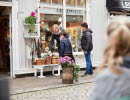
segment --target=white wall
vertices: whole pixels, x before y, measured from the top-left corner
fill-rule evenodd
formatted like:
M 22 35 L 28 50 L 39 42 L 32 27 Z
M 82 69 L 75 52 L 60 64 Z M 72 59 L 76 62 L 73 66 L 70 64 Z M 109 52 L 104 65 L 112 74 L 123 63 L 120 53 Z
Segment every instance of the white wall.
M 98 66 L 102 59 L 103 49 L 105 46 L 105 36 L 106 38 L 105 32 L 105 28 L 108 17 L 108 14 L 106 8 L 106 1 L 104 0 L 91 0 L 91 2 L 90 7 L 91 5 L 90 11 L 89 24 L 93 31 L 93 40 L 94 48 L 92 54 L 93 52 L 93 56 L 92 58 L 93 62 L 93 66 Z M 34 11 L 35 10 L 37 5 L 36 6 L 37 0 L 18 0 L 18 32 L 18 39 L 19 49 L 18 54 L 19 52 L 18 59 L 17 58 L 19 65 L 17 66 L 15 66 L 15 74 L 29 73 L 33 72 L 32 65 L 31 67 L 31 62 L 28 62 L 25 56 L 26 54 L 25 45 L 25 41 L 23 37 L 23 32 L 24 28 L 23 24 L 25 17 L 29 16 L 30 12 Z M 84 66 L 83 64 L 82 67 Z M 83 57 L 82 59 L 84 59 Z
M 25 41 L 23 37 L 24 25 L 23 26 L 25 17 L 29 16 L 31 12 L 36 10 L 37 6 L 37 0 L 18 0 L 18 32 L 19 42 L 18 40 L 19 48 L 19 56 L 18 54 L 19 58 L 18 56 L 19 67 L 18 65 L 15 69 L 15 74 L 23 73 L 27 73 L 27 70 L 30 70 L 31 67 L 32 69 L 31 62 L 28 62 L 25 56 L 26 54 L 25 45 Z
M 91 16 L 90 27 L 92 28 L 93 32 L 93 42 L 94 46 L 93 53 L 93 65 L 95 66 L 99 65 L 101 61 L 103 56 L 103 52 L 105 45 L 106 40 L 105 39 L 106 35 L 105 34 L 105 29 L 108 17 L 108 13 L 106 7 L 106 0 L 91 0 L 91 13 L 90 11 Z

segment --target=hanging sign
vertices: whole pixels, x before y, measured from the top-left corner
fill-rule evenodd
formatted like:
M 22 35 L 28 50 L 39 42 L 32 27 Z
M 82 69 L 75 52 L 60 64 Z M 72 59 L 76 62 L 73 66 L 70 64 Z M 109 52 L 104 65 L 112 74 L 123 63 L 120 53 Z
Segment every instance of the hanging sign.
M 130 8 L 130 1 L 123 1 L 121 2 L 123 7 L 124 8 Z

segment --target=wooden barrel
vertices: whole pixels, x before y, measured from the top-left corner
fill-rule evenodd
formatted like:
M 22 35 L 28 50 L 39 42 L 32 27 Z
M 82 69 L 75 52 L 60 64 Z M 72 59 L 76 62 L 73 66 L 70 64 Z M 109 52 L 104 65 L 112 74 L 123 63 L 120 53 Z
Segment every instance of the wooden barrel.
M 51 64 L 59 64 L 59 57 L 52 57 L 51 60 Z
M 73 84 L 73 67 L 62 67 L 62 83 L 65 84 Z
M 45 60 L 36 60 L 35 65 L 44 65 L 45 64 Z

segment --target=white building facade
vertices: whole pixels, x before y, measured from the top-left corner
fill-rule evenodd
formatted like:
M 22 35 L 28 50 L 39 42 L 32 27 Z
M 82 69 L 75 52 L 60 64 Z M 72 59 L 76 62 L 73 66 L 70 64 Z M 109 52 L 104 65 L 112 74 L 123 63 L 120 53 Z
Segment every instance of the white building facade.
M 10 47 L 11 45 L 10 52 L 10 69 L 11 77 L 15 77 L 17 75 L 22 74 L 33 73 L 34 71 L 33 67 L 32 66 L 32 59 L 27 58 L 27 54 L 26 41 L 30 39 L 30 38 L 24 37 L 24 32 L 25 28 L 24 21 L 27 16 L 29 16 L 32 11 L 37 11 L 37 21 L 38 25 L 41 20 L 45 23 L 45 27 L 49 27 L 49 29 L 51 25 L 59 23 L 58 20 L 61 20 L 59 25 L 71 33 L 72 36 L 70 36 L 71 41 L 73 41 L 72 44 L 74 48 L 74 55 L 77 56 L 77 60 L 76 58 L 77 64 L 81 65 L 81 69 L 86 67 L 83 53 L 78 45 L 80 41 L 77 39 L 79 39 L 75 34 L 74 36 L 75 32 L 76 32 L 81 35 L 80 24 L 83 22 L 87 22 L 89 26 L 93 31 L 93 40 L 94 48 L 92 52 L 92 58 L 93 66 L 98 66 L 100 63 L 102 59 L 103 50 L 105 46 L 105 26 L 109 18 L 109 14 L 106 8 L 106 1 L 104 0 L 93 0 L 89 1 L 83 0 L 75 0 L 71 2 L 70 1 L 72 0 L 20 0 L 0 0 L 0 6 L 10 7 L 11 8 L 10 15 L 10 32 Z M 51 69 L 49 68 L 45 68 L 45 71 L 49 71 Z M 40 29 L 40 26 L 38 26 L 38 29 Z M 31 39 L 35 39 L 33 38 L 35 37 L 31 38 Z

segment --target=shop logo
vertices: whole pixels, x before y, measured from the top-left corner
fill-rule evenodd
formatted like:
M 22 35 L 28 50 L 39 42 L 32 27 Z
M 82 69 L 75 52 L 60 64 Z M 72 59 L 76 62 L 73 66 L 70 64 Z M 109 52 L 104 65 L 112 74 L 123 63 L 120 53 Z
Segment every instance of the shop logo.
M 123 8 L 130 8 L 130 2 L 128 1 L 122 1 L 122 4 Z

